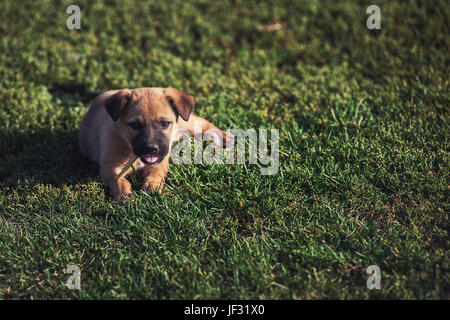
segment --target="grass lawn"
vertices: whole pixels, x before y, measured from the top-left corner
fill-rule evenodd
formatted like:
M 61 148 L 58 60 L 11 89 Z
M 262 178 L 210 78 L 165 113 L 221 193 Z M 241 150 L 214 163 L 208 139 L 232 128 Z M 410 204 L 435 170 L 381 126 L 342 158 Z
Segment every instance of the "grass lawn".
M 99 299 L 307 299 L 326 298 L 349 299 L 450 299 L 449 208 L 449 35 L 450 7 L 447 1 L 376 1 L 381 9 L 381 30 L 368 30 L 366 8 L 375 1 L 325 1 L 311 0 L 261 1 L 251 0 L 217 1 L 118 1 L 0 1 L 0 299 Z M 276 175 L 261 176 L 261 165 L 171 165 L 163 195 L 138 192 L 136 199 L 125 204 L 114 203 L 95 166 L 83 157 L 78 150 L 77 131 L 82 118 L 94 97 L 107 89 L 172 86 L 196 96 L 195 112 L 223 129 L 280 129 L 280 166 Z M 66 8 L 72 3 L 81 7 L 81 30 L 68 30 Z M 81 290 L 68 290 L 66 268 L 73 264 L 81 267 Z M 368 290 L 366 268 L 377 264 L 381 271 L 381 290 Z M 280 22 L 282 28 L 277 31 L 258 31 L 258 26 Z M 138 177 L 130 177 L 136 190 L 140 186 Z

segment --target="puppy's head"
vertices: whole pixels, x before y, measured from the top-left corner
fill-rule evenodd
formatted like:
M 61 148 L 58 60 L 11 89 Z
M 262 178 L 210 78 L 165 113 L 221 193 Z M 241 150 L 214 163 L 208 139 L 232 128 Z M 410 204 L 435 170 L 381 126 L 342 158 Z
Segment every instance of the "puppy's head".
M 194 97 L 188 94 L 173 88 L 139 88 L 141 89 L 130 90 L 126 89 L 119 91 L 108 98 L 105 102 L 105 108 L 114 121 L 119 121 L 120 133 L 130 144 L 134 152 L 146 165 L 153 166 L 158 164 L 163 160 L 170 150 L 172 139 L 177 129 L 177 122 L 179 117 L 186 121 L 188 120 L 194 105 Z

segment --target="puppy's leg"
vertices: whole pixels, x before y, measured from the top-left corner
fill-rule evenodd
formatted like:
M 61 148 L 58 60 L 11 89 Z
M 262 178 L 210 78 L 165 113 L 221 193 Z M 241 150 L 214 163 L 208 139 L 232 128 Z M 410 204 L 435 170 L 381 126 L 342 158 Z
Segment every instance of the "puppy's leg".
M 147 166 L 142 169 L 142 173 L 144 177 L 144 182 L 142 186 L 141 190 L 156 191 L 162 193 L 164 185 L 165 178 L 168 172 L 169 166 L 169 154 L 162 161 L 162 162 L 155 166 Z
M 130 197 L 134 196 L 131 185 L 129 181 L 123 177 L 116 181 L 115 176 L 121 171 L 123 164 L 115 162 L 108 162 L 101 165 L 100 170 L 100 174 L 103 180 L 108 186 L 110 190 L 115 201 L 121 202 L 126 200 Z
M 192 114 L 187 122 L 182 119 L 178 120 L 178 128 L 181 129 L 188 130 L 189 134 L 193 136 L 199 135 L 205 132 L 205 140 L 210 140 L 219 145 L 224 146 L 228 144 L 234 142 L 234 136 L 218 128 L 208 121 L 200 117 L 193 115 Z M 214 139 L 216 135 L 222 138 L 222 141 L 215 141 Z

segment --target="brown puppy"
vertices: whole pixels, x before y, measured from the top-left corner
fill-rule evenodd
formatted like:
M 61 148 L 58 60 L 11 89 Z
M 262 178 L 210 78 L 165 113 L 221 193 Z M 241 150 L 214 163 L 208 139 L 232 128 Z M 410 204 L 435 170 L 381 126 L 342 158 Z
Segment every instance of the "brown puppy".
M 194 135 L 196 130 L 216 132 L 226 142 L 226 133 L 216 127 L 206 120 L 191 114 L 194 106 L 194 97 L 188 94 L 173 88 L 140 88 L 135 90 L 128 89 L 109 91 L 98 96 L 85 116 L 81 124 L 79 134 L 79 143 L 81 152 L 91 160 L 99 164 L 101 177 L 109 187 L 115 201 L 122 201 L 134 195 L 129 181 L 122 177 L 116 181 L 115 177 L 134 153 L 140 158 L 132 166 L 143 173 L 144 179 L 142 189 L 162 192 L 164 182 L 169 166 L 169 158 L 172 145 L 178 137 L 178 129 L 188 130 L 190 134 Z M 131 172 L 131 167 L 127 173 Z

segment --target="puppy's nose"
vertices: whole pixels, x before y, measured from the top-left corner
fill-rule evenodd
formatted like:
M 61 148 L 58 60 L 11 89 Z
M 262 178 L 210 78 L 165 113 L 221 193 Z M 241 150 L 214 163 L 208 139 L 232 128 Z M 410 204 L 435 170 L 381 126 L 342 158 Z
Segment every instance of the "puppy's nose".
M 146 147 L 146 152 L 149 153 L 156 153 L 158 150 L 158 146 L 155 144 L 151 145 L 150 145 Z

